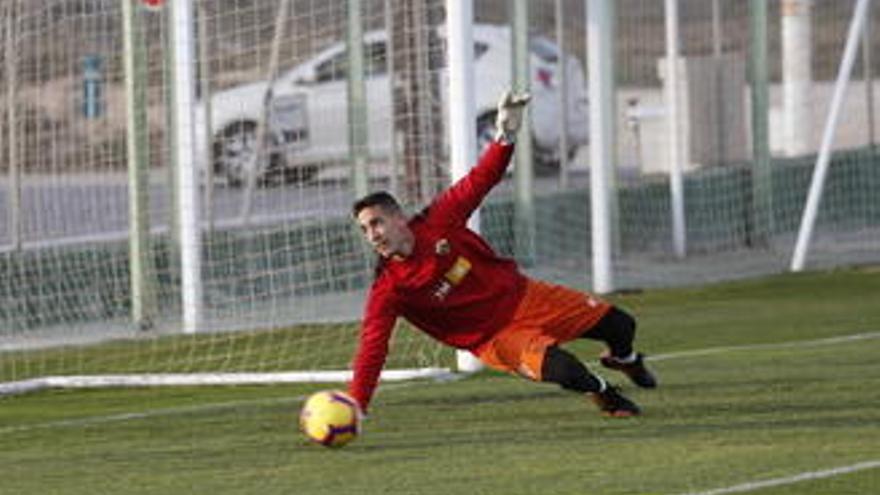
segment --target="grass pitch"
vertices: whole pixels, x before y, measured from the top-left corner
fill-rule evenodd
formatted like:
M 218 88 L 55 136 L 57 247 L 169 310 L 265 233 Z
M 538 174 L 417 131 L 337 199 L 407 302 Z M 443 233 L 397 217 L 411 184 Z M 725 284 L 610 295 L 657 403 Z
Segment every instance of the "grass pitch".
M 593 360 L 601 348 L 594 342 L 579 342 L 571 348 L 643 407 L 644 416 L 626 419 L 603 418 L 582 398 L 550 386 L 488 372 L 453 382 L 394 384 L 380 388 L 361 438 L 344 449 L 330 450 L 306 443 L 296 431 L 296 416 L 304 395 L 322 386 L 289 386 L 53 391 L 0 399 L 0 492 L 4 494 L 331 494 L 707 494 L 711 493 L 800 494 L 870 494 L 880 483 L 880 271 L 867 268 L 813 274 L 789 275 L 695 289 L 654 291 L 617 297 L 615 301 L 636 314 L 640 323 L 639 344 L 662 383 L 657 390 L 637 390 L 615 372 L 600 370 Z

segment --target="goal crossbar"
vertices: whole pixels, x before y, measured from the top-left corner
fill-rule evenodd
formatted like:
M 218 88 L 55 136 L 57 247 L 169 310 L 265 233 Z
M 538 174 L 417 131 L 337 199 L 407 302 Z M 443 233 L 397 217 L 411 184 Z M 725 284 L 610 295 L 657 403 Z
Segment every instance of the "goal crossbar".
M 0 397 L 60 388 L 67 389 L 173 386 L 212 386 L 261 385 L 291 383 L 342 383 L 352 380 L 352 371 L 329 370 L 324 371 L 273 372 L 261 373 L 172 373 L 51 376 L 11 382 L 0 383 Z M 421 368 L 419 369 L 401 369 L 383 370 L 380 377 L 381 382 L 389 382 L 419 379 L 447 380 L 457 375 L 448 368 Z

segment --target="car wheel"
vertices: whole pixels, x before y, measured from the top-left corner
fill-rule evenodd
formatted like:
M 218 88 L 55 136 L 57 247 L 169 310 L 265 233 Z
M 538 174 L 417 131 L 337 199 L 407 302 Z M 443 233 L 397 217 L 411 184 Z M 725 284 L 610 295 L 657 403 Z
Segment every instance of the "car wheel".
M 247 182 L 251 164 L 258 149 L 257 144 L 257 123 L 249 121 L 240 121 L 226 127 L 214 141 L 214 168 L 215 174 L 225 177 L 230 187 L 241 187 Z M 283 158 L 279 153 L 271 151 L 262 164 L 257 164 L 257 182 L 261 183 L 268 171 L 278 169 Z
M 559 150 L 557 149 L 544 148 L 540 147 L 536 144 L 534 149 L 535 165 L 536 174 L 544 176 L 556 174 L 559 171 L 561 162 Z M 569 146 L 566 156 L 569 162 L 575 159 L 581 147 L 576 145 L 574 146 Z
M 553 148 L 547 148 L 534 144 L 533 147 L 533 151 L 536 175 L 549 175 L 558 171 L 560 163 L 559 149 Z

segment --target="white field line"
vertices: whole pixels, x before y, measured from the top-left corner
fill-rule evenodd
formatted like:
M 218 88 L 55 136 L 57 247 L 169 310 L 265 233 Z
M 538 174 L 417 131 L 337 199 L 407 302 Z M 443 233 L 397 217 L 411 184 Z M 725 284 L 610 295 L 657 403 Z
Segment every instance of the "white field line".
M 869 332 L 844 336 L 794 342 L 766 344 L 760 344 L 733 346 L 707 348 L 648 356 L 647 359 L 653 361 L 691 357 L 696 357 L 740 351 L 764 350 L 798 348 L 813 347 L 818 347 L 865 340 L 880 338 L 880 332 Z
M 189 414 L 199 414 L 211 411 L 219 411 L 244 407 L 293 403 L 305 400 L 303 396 L 266 399 L 256 399 L 224 402 L 191 406 L 163 408 L 138 412 L 121 413 L 109 415 L 87 417 L 16 426 L 0 427 L 0 435 L 42 429 L 69 427 L 86 427 L 108 423 L 140 419 Z
M 305 402 L 306 395 L 298 395 L 298 396 L 263 399 L 253 399 L 205 404 L 191 406 L 173 407 L 135 412 L 53 421 L 16 426 L 0 427 L 0 435 L 43 429 L 71 427 L 86 427 L 115 422 L 188 414 L 201 414 L 207 412 L 229 410 L 234 410 L 247 407 L 268 406 Z M 407 382 L 398 382 L 382 385 L 383 390 L 401 388 L 416 384 L 416 380 Z M 446 377 L 435 378 L 436 381 L 447 381 L 458 378 Z
M 757 490 L 765 488 L 792 484 L 800 482 L 832 477 L 839 475 L 852 473 L 864 470 L 880 468 L 880 460 L 873 460 L 835 468 L 823 470 L 805 472 L 787 477 L 783 477 L 761 481 L 749 482 L 737 485 L 700 492 L 692 492 L 685 495 L 721 495 L 735 493 L 743 493 Z
M 54 421 L 16 426 L 0 427 L 0 435 L 17 432 L 50 428 L 88 426 L 121 421 L 184 414 L 189 414 L 238 408 L 246 406 L 303 402 L 304 397 L 299 397 L 248 400 L 159 409 L 136 412 Z M 826 346 L 857 341 L 880 338 L 880 332 L 869 332 L 845 336 L 785 343 L 717 347 L 649 356 L 648 360 L 655 361 L 753 350 Z M 383 390 L 405 387 L 414 382 L 399 382 L 382 385 Z M 440 380 L 450 380 L 448 376 Z
M 685 495 L 721 495 L 735 493 L 743 493 L 758 490 L 765 488 L 792 484 L 800 482 L 831 477 L 880 467 L 880 460 L 872 460 L 831 469 L 805 472 L 790 476 L 760 481 L 751 482 L 700 492 L 691 492 Z M 686 357 L 703 356 L 738 351 L 797 348 L 824 346 L 880 338 L 880 332 L 865 333 L 807 341 L 786 343 L 734 346 L 711 348 L 658 355 L 648 359 L 650 360 L 660 360 Z

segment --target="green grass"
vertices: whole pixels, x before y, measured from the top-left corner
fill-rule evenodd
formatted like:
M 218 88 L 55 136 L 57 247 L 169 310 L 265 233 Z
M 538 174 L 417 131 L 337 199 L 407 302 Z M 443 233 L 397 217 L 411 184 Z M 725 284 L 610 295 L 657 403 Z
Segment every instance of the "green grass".
M 777 277 L 702 288 L 656 291 L 614 298 L 640 318 L 639 345 L 651 354 L 662 387 L 645 392 L 622 382 L 624 389 L 646 412 L 640 418 L 612 419 L 599 416 L 583 399 L 549 386 L 488 372 L 454 382 L 393 384 L 380 388 L 361 438 L 346 448 L 333 451 L 305 443 L 296 430 L 296 415 L 304 395 L 322 385 L 69 391 L 51 391 L 0 399 L 0 492 L 4 494 L 350 494 L 673 494 L 704 491 L 880 460 L 880 306 L 880 273 L 867 268 Z M 880 469 L 876 468 L 752 491 L 757 494 L 869 494 L 880 485 Z M 600 347 L 583 341 L 572 347 L 590 362 Z M 605 376 L 619 383 L 622 377 L 606 371 Z M 827 339 L 860 334 L 861 339 Z

